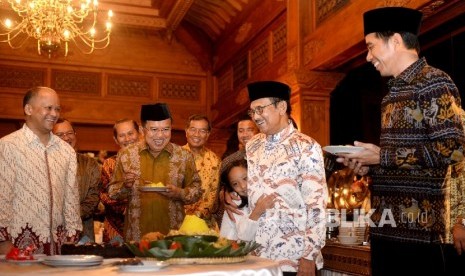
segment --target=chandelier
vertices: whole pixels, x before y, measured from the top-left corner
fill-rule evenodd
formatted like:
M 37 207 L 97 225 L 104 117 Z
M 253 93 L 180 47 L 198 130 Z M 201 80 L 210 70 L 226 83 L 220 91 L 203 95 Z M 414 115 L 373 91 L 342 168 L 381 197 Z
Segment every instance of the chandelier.
M 68 44 L 71 40 L 84 54 L 91 54 L 94 50 L 106 48 L 109 44 L 112 25 L 111 20 L 113 14 L 111 10 L 108 11 L 108 17 L 101 34 L 97 31 L 98 1 L 96 0 L 25 0 L 7 0 L 15 14 L 16 20 L 8 18 L 2 19 L 1 26 L 4 30 L 0 30 L 0 42 L 7 42 L 11 48 L 16 49 L 22 47 L 27 40 L 31 37 L 37 40 L 37 48 L 39 55 L 45 52 L 49 58 L 64 45 L 64 56 L 68 55 Z

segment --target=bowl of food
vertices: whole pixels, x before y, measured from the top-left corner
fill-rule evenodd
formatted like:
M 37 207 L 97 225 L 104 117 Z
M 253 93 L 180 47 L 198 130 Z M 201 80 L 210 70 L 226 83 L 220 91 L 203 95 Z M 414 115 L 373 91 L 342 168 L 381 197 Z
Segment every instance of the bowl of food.
M 341 244 L 344 244 L 353 245 L 357 244 L 358 237 L 354 235 L 338 235 L 338 239 Z

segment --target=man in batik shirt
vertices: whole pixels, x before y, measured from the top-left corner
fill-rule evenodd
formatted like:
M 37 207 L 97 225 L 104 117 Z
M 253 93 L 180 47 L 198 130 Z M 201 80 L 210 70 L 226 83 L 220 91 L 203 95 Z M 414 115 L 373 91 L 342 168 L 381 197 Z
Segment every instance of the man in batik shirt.
M 183 148 L 192 152 L 201 182 L 202 196 L 196 203 L 185 206 L 186 214 L 195 215 L 202 217 L 213 224 L 217 224 L 212 219 L 211 212 L 212 212 L 217 199 L 219 180 L 219 176 L 220 160 L 216 154 L 205 146 L 211 131 L 211 124 L 209 119 L 203 115 L 191 115 L 187 122 L 185 132 L 186 132 L 187 144 L 183 146 Z
M 125 217 L 124 236 L 126 241 L 138 241 L 144 235 L 150 232 L 159 232 L 166 235 L 172 228 L 178 230 L 185 216 L 184 205 L 195 203 L 201 197 L 200 180 L 195 165 L 192 153 L 170 142 L 171 136 L 172 118 L 167 105 L 163 103 L 142 105 L 141 112 L 141 122 L 144 134 L 144 141 L 130 146 L 122 150 L 118 154 L 115 172 L 109 187 L 110 198 L 121 199 L 127 198 L 129 201 Z M 138 189 L 149 183 L 157 183 L 159 182 L 166 186 L 166 191 L 160 192 L 148 192 Z
M 36 253 L 44 253 L 49 255 L 60 254 L 62 244 L 66 241 L 74 241 L 82 229 L 82 225 L 79 213 L 79 194 L 76 179 L 76 154 L 73 148 L 63 140 L 52 134 L 53 127 L 60 115 L 60 103 L 58 95 L 53 89 L 45 87 L 36 87 L 29 90 L 23 98 L 23 109 L 25 116 L 25 123 L 22 128 L 0 139 L 0 249 L 0 254 L 5 254 L 13 246 L 20 248 L 31 246 L 36 247 Z
M 126 208 L 127 200 L 123 200 L 111 199 L 108 194 L 108 187 L 114 171 L 116 163 L 116 155 L 112 155 L 103 162 L 101 174 L 102 187 L 99 194 L 100 200 L 104 207 L 104 220 L 103 225 L 104 229 L 103 236 L 103 241 L 108 242 L 117 237 L 123 237 L 124 221 L 124 215 Z M 139 126 L 133 119 L 123 119 L 116 122 L 113 127 L 113 138 L 116 144 L 122 149 L 123 149 L 139 141 Z
M 321 250 L 325 244 L 325 210 L 328 193 L 326 183 L 322 150 L 319 144 L 313 139 L 301 133 L 294 127 L 290 118 L 291 111 L 290 100 L 290 88 L 286 84 L 272 81 L 263 81 L 247 84 L 250 101 L 250 107 L 249 114 L 259 128 L 260 133 L 254 136 L 246 145 L 246 153 L 248 164 L 248 188 L 249 208 L 254 210 L 257 200 L 263 195 L 277 194 L 275 208 L 267 210 L 257 222 L 249 220 L 256 229 L 255 241 L 262 245 L 257 251 L 258 256 L 274 260 L 280 263 L 281 270 L 287 275 L 316 275 L 316 269 L 321 269 L 323 265 Z
M 100 171 L 98 161 L 94 158 L 82 153 L 77 153 L 77 176 L 76 180 L 78 184 L 80 199 L 80 213 L 83 225 L 83 231 L 82 236 L 87 236 L 89 239 L 94 240 L 94 222 L 93 217 L 99 200 L 100 178 Z M 60 118 L 55 125 L 53 129 L 53 133 L 60 138 L 76 149 L 77 138 L 75 130 L 70 121 Z
M 461 194 L 458 201 L 450 197 L 456 193 L 451 188 L 450 180 L 463 172 L 455 166 L 463 162 L 463 152 L 465 144 L 465 137 L 461 117 L 461 103 L 460 94 L 455 84 L 446 73 L 427 64 L 426 59 L 419 57 L 419 44 L 418 37 L 423 13 L 417 10 L 400 7 L 387 7 L 370 10 L 364 13 L 364 28 L 365 40 L 368 50 L 367 59 L 383 77 L 392 77 L 388 82 L 389 92 L 383 99 L 381 105 L 381 125 L 380 146 L 368 143 L 354 142 L 356 146 L 364 147 L 361 151 L 349 154 L 343 154 L 338 160 L 362 175 L 369 172 L 372 179 L 372 206 L 375 210 L 371 218 L 374 223 L 370 228 L 372 271 L 373 275 L 399 275 L 398 267 L 402 267 L 402 275 L 456 275 L 456 271 L 462 271 L 465 255 L 460 259 L 452 244 L 450 225 L 456 223 L 457 207 L 453 204 L 464 200 Z M 454 180 L 455 185 L 461 183 Z

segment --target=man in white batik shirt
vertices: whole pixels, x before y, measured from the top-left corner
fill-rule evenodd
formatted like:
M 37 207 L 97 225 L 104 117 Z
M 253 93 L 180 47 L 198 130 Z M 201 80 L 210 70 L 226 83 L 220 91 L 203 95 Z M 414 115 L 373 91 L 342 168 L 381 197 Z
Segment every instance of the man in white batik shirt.
M 53 89 L 45 87 L 36 87 L 29 90 L 23 98 L 23 109 L 25 116 L 25 123 L 22 128 L 0 139 L 0 254 L 6 254 L 12 246 L 22 249 L 29 247 L 35 247 L 34 253 L 44 253 L 48 255 L 61 254 L 61 245 L 65 242 L 75 242 L 82 229 L 79 202 L 79 193 L 76 181 L 76 170 L 77 162 L 75 150 L 64 141 L 52 134 L 53 127 L 60 115 L 60 102 L 57 94 Z
M 249 222 L 254 226 L 251 231 L 256 230 L 255 241 L 262 245 L 257 251 L 258 256 L 274 260 L 279 262 L 284 275 L 316 275 L 316 269 L 321 269 L 323 265 L 321 250 L 325 244 L 325 209 L 328 192 L 326 184 L 323 155 L 319 144 L 312 138 L 299 132 L 291 123 L 290 88 L 286 84 L 272 81 L 262 81 L 249 84 L 248 91 L 251 104 L 249 114 L 261 131 L 247 143 L 246 152 L 248 163 L 248 186 L 249 206 L 252 210 L 261 195 L 277 194 L 277 198 L 274 208 L 270 209 L 256 222 Z

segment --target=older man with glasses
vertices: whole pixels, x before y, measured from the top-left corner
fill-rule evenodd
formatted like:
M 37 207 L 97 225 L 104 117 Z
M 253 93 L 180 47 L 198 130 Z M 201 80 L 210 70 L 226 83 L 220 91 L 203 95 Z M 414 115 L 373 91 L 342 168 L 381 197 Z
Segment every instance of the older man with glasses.
M 251 227 L 256 229 L 255 241 L 262 245 L 256 252 L 258 256 L 275 260 L 279 262 L 284 275 L 316 275 L 316 269 L 322 268 L 323 262 L 321 250 L 325 243 L 325 210 L 328 193 L 326 183 L 323 156 L 320 145 L 312 138 L 299 132 L 293 125 L 291 118 L 290 89 L 286 84 L 273 81 L 262 81 L 248 84 L 250 102 L 250 108 L 248 112 L 261 132 L 253 137 L 246 145 L 246 155 L 248 166 L 248 190 L 249 208 L 254 209 L 259 198 L 264 195 L 276 195 L 277 203 L 274 208 L 268 210 L 256 221 L 250 221 Z
M 189 117 L 186 126 L 186 134 L 187 144 L 183 146 L 183 148 L 193 153 L 197 170 L 202 182 L 201 186 L 202 190 L 202 195 L 200 200 L 193 204 L 185 206 L 186 214 L 193 214 L 204 218 L 214 226 L 216 223 L 212 218 L 211 211 L 212 213 L 217 198 L 219 182 L 219 172 L 221 160 L 219 158 L 216 154 L 205 146 L 208 140 L 210 134 L 211 128 L 210 120 L 206 116 L 197 114 Z
M 89 239 L 94 240 L 94 221 L 93 217 L 99 201 L 99 191 L 101 182 L 99 165 L 97 160 L 85 154 L 77 153 L 77 169 L 76 180 L 78 184 L 80 203 L 80 213 L 83 226 L 83 236 L 87 236 Z M 69 144 L 72 147 L 76 150 L 77 139 L 75 130 L 71 122 L 60 117 L 53 128 L 53 133 Z
M 170 142 L 172 125 L 172 118 L 168 106 L 164 103 L 143 105 L 141 109 L 141 122 L 144 135 L 144 141 L 127 147 L 118 153 L 117 162 L 113 178 L 109 188 L 110 197 L 116 199 L 125 199 L 129 201 L 125 218 L 124 237 L 126 241 L 137 241 L 150 232 L 158 232 L 166 235 L 170 230 L 179 228 L 185 216 L 184 205 L 197 202 L 201 195 L 200 181 L 192 154 L 188 151 L 175 144 Z M 149 183 L 158 183 L 160 182 L 167 188 L 162 191 L 154 191 L 143 188 Z

